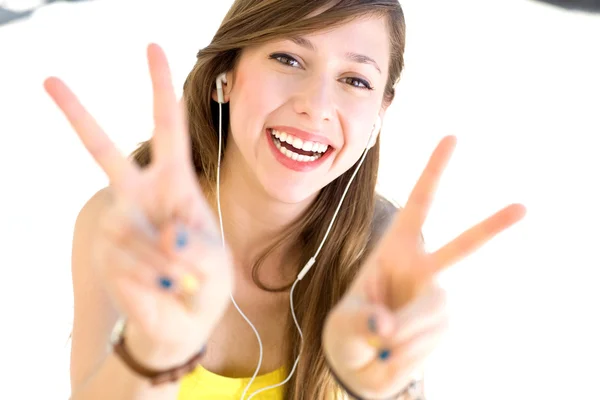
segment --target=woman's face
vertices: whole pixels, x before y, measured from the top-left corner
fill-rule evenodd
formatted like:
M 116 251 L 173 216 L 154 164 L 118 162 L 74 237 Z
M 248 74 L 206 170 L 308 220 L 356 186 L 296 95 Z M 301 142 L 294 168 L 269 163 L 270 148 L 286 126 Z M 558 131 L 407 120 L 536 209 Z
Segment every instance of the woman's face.
M 243 51 L 233 76 L 229 74 L 226 92 L 230 105 L 230 133 L 225 159 L 231 172 L 244 174 L 248 184 L 255 185 L 276 200 L 287 203 L 298 203 L 314 195 L 322 188 L 353 166 L 362 155 L 378 115 L 383 116 L 382 100 L 387 79 L 390 54 L 389 38 L 384 18 L 358 19 L 335 29 L 248 48 Z

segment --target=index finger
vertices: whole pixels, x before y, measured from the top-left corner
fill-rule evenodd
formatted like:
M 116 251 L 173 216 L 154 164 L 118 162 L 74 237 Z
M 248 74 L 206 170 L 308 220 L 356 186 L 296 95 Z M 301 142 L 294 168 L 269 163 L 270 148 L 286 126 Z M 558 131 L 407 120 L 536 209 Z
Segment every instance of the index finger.
M 515 224 L 525 216 L 526 208 L 521 204 L 511 204 L 464 232 L 459 236 L 432 254 L 432 266 L 436 273 L 439 272 L 471 254 L 488 242 L 497 235 Z
M 187 132 L 183 102 L 178 102 L 176 96 L 172 81 L 172 76 L 165 53 L 158 44 L 149 44 L 147 54 L 153 89 L 153 99 L 155 130 L 152 145 L 153 158 L 158 161 L 176 162 L 187 161 L 189 157 L 189 139 Z
M 111 183 L 119 190 L 124 190 L 126 187 L 126 182 L 138 172 L 136 166 L 123 156 L 96 121 L 84 107 L 72 91 L 58 78 L 50 77 L 44 83 L 44 87 L 48 94 L 62 111 L 73 128 L 88 151 L 104 171 L 107 175 Z

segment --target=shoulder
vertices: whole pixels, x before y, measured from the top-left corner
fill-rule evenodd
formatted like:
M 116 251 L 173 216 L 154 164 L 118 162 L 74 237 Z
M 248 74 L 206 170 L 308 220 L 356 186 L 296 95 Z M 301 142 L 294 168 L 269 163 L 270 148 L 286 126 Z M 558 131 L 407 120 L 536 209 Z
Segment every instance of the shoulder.
M 75 240 L 83 236 L 87 237 L 94 231 L 99 221 L 101 215 L 108 205 L 112 204 L 113 195 L 110 187 L 101 189 L 91 196 L 83 206 L 79 212 L 75 224 Z
M 390 225 L 397 213 L 403 209 L 398 204 L 376 192 L 374 204 L 374 212 L 371 227 L 371 240 L 377 242 Z
M 96 271 L 93 267 L 95 257 L 94 250 L 94 243 L 97 237 L 99 224 L 105 211 L 112 201 L 112 194 L 110 188 L 104 188 L 93 195 L 85 204 L 80 211 L 76 221 L 73 235 L 71 264 L 74 308 L 70 366 L 71 390 L 75 391 L 93 371 L 105 356 L 106 343 L 117 316 L 117 311 L 113 306 Z
M 396 213 L 402 209 L 395 201 L 389 199 L 378 193 L 375 195 L 374 214 L 374 223 L 384 223 L 389 222 L 396 214 Z
M 112 202 L 113 196 L 112 190 L 110 187 L 106 187 L 99 190 L 90 197 L 83 206 L 79 213 L 79 219 L 86 219 L 94 215 Z
M 80 210 L 77 216 L 73 232 L 72 251 L 72 270 L 74 283 L 79 283 L 79 277 L 86 276 L 86 279 L 91 279 L 90 271 L 89 267 L 91 258 L 93 258 L 91 247 L 99 231 L 99 227 L 102 221 L 104 213 L 111 204 L 113 200 L 113 194 L 111 189 L 108 187 L 100 190 L 90 197 Z
M 385 197 L 378 193 L 376 193 L 375 197 L 374 212 L 371 227 L 371 241 L 376 242 L 379 240 L 393 221 L 396 215 L 404 209 L 394 201 Z M 422 233 L 421 237 L 424 242 Z

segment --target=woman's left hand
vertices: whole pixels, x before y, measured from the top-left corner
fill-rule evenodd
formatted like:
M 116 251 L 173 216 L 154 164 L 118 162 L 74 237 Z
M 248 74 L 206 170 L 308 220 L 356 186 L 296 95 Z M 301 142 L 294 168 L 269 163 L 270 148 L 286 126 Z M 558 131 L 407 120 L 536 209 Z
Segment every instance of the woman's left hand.
M 330 313 L 326 322 L 323 334 L 324 351 L 329 364 L 335 374 L 350 390 L 363 397 L 383 399 L 399 393 L 409 384 L 411 375 L 418 369 L 437 344 L 446 328 L 447 320 L 443 290 L 434 284 L 436 274 L 465 257 L 522 218 L 526 209 L 520 204 L 510 205 L 466 231 L 452 241 L 433 253 L 427 253 L 423 246 L 421 230 L 434 196 L 435 188 L 455 146 L 455 138 L 450 136 L 443 139 L 433 153 L 423 173 L 414 188 L 404 208 L 396 217 L 343 298 Z

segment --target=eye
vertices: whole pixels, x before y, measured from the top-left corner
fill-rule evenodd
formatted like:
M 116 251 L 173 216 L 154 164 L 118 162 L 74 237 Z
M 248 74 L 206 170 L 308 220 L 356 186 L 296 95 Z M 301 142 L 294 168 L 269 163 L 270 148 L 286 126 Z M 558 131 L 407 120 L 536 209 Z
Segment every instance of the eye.
M 294 58 L 287 54 L 281 53 L 278 53 L 270 55 L 269 59 L 274 59 L 281 63 L 282 64 L 292 67 L 301 67 L 300 63 Z
M 366 90 L 373 90 L 373 88 L 369 83 L 369 82 L 363 79 L 357 78 L 350 77 L 346 78 L 343 78 L 342 81 L 347 84 L 356 88 Z

